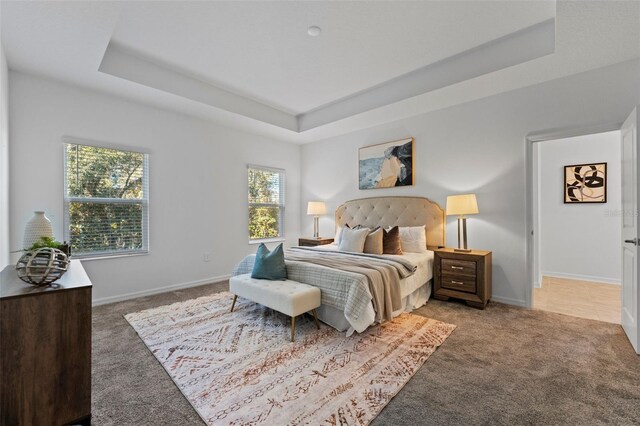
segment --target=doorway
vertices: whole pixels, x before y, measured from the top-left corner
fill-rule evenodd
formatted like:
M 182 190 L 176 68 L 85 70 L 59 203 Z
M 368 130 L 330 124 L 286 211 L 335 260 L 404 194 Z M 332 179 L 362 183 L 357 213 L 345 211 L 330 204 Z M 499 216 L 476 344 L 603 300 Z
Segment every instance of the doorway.
M 621 134 L 619 130 L 613 130 L 555 139 L 547 139 L 532 144 L 533 231 L 533 284 L 531 304 L 533 308 L 596 320 L 619 324 L 621 320 L 621 282 L 622 266 L 620 240 L 622 219 L 621 184 Z

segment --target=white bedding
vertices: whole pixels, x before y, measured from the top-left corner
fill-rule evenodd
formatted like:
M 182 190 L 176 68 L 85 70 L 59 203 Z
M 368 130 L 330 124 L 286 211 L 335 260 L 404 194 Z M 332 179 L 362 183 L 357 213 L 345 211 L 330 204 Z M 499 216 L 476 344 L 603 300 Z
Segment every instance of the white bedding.
M 417 266 L 417 270 L 414 274 L 407 278 L 400 280 L 401 290 L 401 295 L 403 298 L 412 293 L 427 282 L 433 278 L 433 266 L 434 252 L 427 250 L 426 252 L 418 253 L 409 252 L 402 255 L 384 255 L 385 257 L 394 258 L 402 258 L 409 261 Z M 313 247 L 319 250 L 338 251 L 338 245 L 334 243 L 330 244 Z
M 399 281 L 403 307 L 399 310 L 393 313 L 395 317 L 404 312 L 408 312 L 425 304 L 429 299 L 431 292 L 431 287 L 429 282 L 433 277 L 433 263 L 434 255 L 433 251 L 427 251 L 423 253 L 405 253 L 402 255 L 384 255 L 393 258 L 402 258 L 411 262 L 417 266 L 416 272 L 412 275 Z M 344 325 L 349 323 L 344 317 L 344 313 L 332 308 L 321 306 L 318 312 L 321 319 L 338 330 L 343 330 L 348 329 L 347 334 L 351 334 L 354 328 L 362 331 L 375 322 L 375 314 L 372 303 L 366 314 L 362 318 L 358 320 L 358 324 L 351 324 L 351 328 Z M 338 245 L 334 243 L 332 244 L 317 246 L 316 249 L 331 251 L 338 251 Z
M 427 251 L 423 253 L 406 253 L 402 255 L 387 255 L 390 257 L 400 257 L 410 261 L 416 265 L 417 269 L 415 273 L 405 279 L 400 280 L 401 290 L 401 296 L 404 298 L 432 279 L 433 275 L 433 269 L 434 251 Z

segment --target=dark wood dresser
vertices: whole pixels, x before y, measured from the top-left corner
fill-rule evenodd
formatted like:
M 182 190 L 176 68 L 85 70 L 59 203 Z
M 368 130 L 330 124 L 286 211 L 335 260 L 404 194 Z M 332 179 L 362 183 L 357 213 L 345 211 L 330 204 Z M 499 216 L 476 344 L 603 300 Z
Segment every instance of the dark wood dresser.
M 91 410 L 91 320 L 92 284 L 79 260 L 72 260 L 65 275 L 49 287 L 35 287 L 18 279 L 14 265 L 7 266 L 0 275 L 0 421 L 1 426 L 26 425 L 43 425 L 90 424 Z
M 299 246 L 313 246 L 324 245 L 333 243 L 334 239 L 332 238 L 299 238 Z
M 450 248 L 442 248 L 434 251 L 434 298 L 441 300 L 447 300 L 451 298 L 463 299 L 471 306 L 484 309 L 491 297 L 492 291 L 492 251 L 474 250 L 467 252 L 458 252 Z

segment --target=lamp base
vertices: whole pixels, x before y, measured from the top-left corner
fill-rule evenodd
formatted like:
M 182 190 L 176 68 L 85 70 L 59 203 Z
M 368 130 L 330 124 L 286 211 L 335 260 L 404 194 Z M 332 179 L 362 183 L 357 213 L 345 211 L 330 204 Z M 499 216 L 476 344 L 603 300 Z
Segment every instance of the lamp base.
M 319 216 L 315 215 L 317 216 L 314 216 L 314 233 L 313 238 L 316 239 L 320 239 L 319 230 Z
M 461 215 L 458 219 L 458 248 L 455 248 L 454 251 L 459 252 L 470 252 L 472 249 L 468 249 L 467 242 L 467 234 L 466 221 L 466 217 Z

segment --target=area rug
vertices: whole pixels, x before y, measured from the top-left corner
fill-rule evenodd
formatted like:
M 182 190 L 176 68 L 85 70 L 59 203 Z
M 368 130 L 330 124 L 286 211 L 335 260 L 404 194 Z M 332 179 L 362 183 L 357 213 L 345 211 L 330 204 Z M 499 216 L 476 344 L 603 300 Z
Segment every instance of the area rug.
M 125 317 L 204 421 L 210 425 L 282 425 L 289 424 L 368 425 L 452 332 L 456 326 L 420 316 L 407 314 L 349 337 L 323 324 L 318 331 L 310 317 L 298 317 L 296 324 L 296 342 L 289 342 L 290 320 L 287 316 L 239 298 L 233 313 L 229 312 L 232 298 L 231 293 L 226 292 L 125 315 Z

